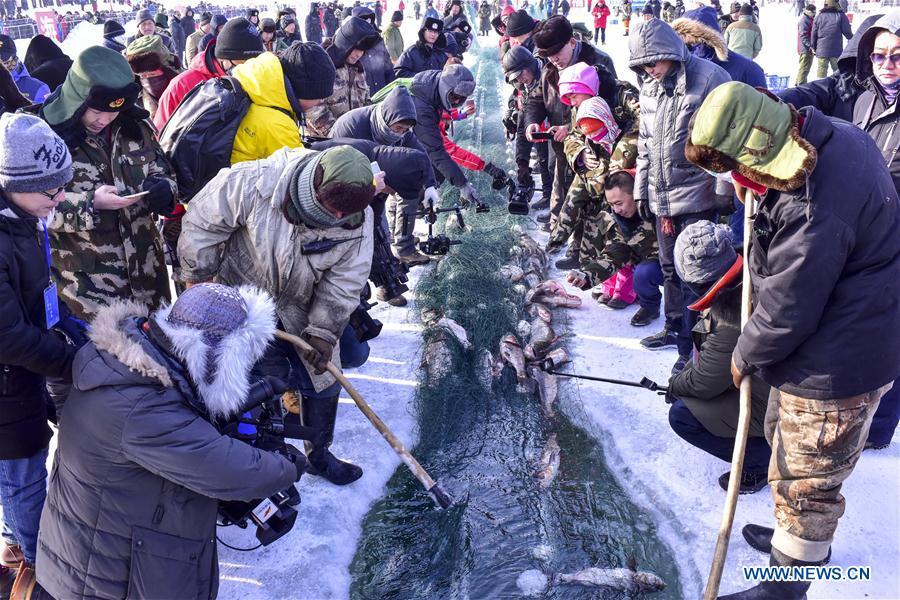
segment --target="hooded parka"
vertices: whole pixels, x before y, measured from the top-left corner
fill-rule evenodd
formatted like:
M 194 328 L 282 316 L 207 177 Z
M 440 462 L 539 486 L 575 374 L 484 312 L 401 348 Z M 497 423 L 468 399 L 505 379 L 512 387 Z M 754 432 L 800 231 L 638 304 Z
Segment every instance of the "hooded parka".
M 446 36 L 441 22 L 441 31 L 434 45 L 430 46 L 425 43 L 424 36 L 430 18 L 426 16 L 418 32 L 418 41 L 403 52 L 394 68 L 395 77 L 412 77 L 418 73 L 430 70 L 441 70 L 446 63 L 447 57 L 444 51 L 447 45 Z M 440 22 L 440 19 L 431 19 L 431 22 Z

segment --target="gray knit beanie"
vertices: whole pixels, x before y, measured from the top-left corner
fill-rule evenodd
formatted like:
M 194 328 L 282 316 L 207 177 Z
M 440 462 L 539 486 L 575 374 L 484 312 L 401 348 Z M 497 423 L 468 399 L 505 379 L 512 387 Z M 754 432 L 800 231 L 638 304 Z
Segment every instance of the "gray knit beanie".
M 0 188 L 9 192 L 44 192 L 65 186 L 73 177 L 72 159 L 67 146 L 45 121 L 35 116 L 15 113 L 4 113 L 0 119 Z
M 736 260 L 733 233 L 729 227 L 702 220 L 686 227 L 678 236 L 675 243 L 674 254 L 675 269 L 679 277 L 688 284 L 701 284 L 714 282 L 723 276 Z

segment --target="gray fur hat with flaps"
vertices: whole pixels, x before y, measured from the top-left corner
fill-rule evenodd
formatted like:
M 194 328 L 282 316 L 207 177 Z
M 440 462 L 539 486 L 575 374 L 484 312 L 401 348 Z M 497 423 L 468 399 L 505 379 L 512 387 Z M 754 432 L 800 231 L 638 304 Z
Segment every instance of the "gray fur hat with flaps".
M 250 387 L 249 374 L 253 366 L 263 355 L 269 343 L 273 340 L 276 323 L 274 303 L 267 293 L 251 286 L 235 288 L 213 283 L 206 283 L 191 287 L 180 295 L 174 304 L 158 309 L 151 318 L 151 331 L 157 327 L 168 343 L 167 351 L 174 355 L 186 370 L 211 418 L 226 418 L 234 415 L 246 400 Z

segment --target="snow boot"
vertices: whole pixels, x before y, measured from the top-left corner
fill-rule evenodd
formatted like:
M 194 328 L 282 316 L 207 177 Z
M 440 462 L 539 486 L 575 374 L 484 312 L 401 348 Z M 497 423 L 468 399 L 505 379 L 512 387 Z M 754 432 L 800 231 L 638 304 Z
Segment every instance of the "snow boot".
M 541 196 L 540 198 L 531 202 L 529 206 L 533 210 L 548 210 L 550 207 L 550 196 Z
M 346 485 L 360 478 L 363 473 L 361 468 L 351 463 L 339 460 L 328 450 L 333 440 L 338 404 L 338 396 L 321 399 L 313 399 L 304 396 L 302 402 L 302 418 L 304 426 L 317 430 L 316 439 L 307 443 L 308 452 L 307 456 L 309 464 L 306 472 L 311 475 L 320 476 L 337 485 Z
M 691 361 L 691 355 L 679 355 L 679 356 L 672 368 L 671 373 L 672 376 L 675 376 L 681 373 L 689 362 Z
M 403 263 L 409 267 L 424 265 L 430 262 L 430 257 L 421 253 L 417 250 L 411 250 L 413 251 L 398 256 L 398 259 Z
M 768 484 L 766 472 L 750 472 L 744 471 L 741 476 L 740 480 L 739 491 L 740 495 L 752 494 L 758 492 Z M 718 481 L 721 488 L 727 492 L 730 472 L 727 472 L 719 477 Z
M 618 298 L 613 297 L 609 299 L 609 301 L 605 303 L 606 307 L 613 310 L 621 310 L 630 306 L 630 304 Z
M 535 216 L 536 221 L 539 223 L 549 223 L 551 218 L 551 213 L 549 209 L 539 211 Z
M 34 566 L 26 562 L 21 562 L 10 592 L 9 600 L 30 600 L 31 596 L 36 584 Z
M 660 316 L 659 310 L 654 311 L 641 307 L 633 316 L 630 322 L 631 326 L 636 327 L 641 327 L 649 325 L 649 324 Z
M 24 561 L 24 555 L 19 545 L 17 544 L 6 544 L 0 555 L 0 563 L 3 566 L 13 568 L 18 568 L 19 564 Z
M 578 255 L 572 256 L 568 256 L 568 255 L 556 261 L 555 264 L 556 268 L 561 269 L 576 269 L 580 267 L 580 261 Z
M 662 349 L 671 346 L 675 346 L 677 341 L 677 335 L 673 332 L 665 328 L 656 334 L 643 338 L 640 342 L 641 346 L 646 349 L 655 350 Z
M 402 307 L 407 305 L 407 299 L 402 294 L 393 298 L 388 298 L 387 290 L 383 287 L 377 287 L 375 293 L 375 299 L 381 302 L 385 302 L 391 306 Z
M 771 543 L 775 529 L 750 523 L 746 525 L 742 528 L 742 535 L 749 546 L 756 550 L 765 554 L 771 553 L 772 548 Z M 822 564 L 826 565 L 830 562 L 831 554 L 830 547 L 828 553 Z
M 805 600 L 807 592 L 812 584 L 808 581 L 762 581 L 754 587 L 740 592 L 719 597 L 718 600 Z M 790 557 L 773 548 L 770 559 L 770 566 L 778 566 L 787 567 L 818 566 L 824 564 L 823 562 L 804 562 Z

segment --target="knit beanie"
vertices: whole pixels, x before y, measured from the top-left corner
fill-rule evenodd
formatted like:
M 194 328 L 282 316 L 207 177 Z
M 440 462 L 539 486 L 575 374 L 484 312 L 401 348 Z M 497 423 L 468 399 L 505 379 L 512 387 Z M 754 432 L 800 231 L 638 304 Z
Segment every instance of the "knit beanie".
M 154 17 L 148 9 L 144 9 L 137 12 L 136 18 L 136 23 L 138 27 L 144 22 L 149 20 L 155 22 Z
M 5 35 L 0 35 L 0 59 L 5 61 L 17 56 L 17 49 L 14 41 L 10 36 L 3 34 Z
M 674 254 L 675 269 L 679 277 L 688 284 L 702 284 L 713 283 L 723 276 L 736 260 L 737 255 L 734 245 L 733 233 L 729 227 L 702 220 L 687 226 L 678 236 L 675 243 Z
M 43 106 L 41 113 L 52 127 L 73 118 L 84 107 L 107 112 L 122 112 L 132 108 L 141 88 L 134 80 L 134 74 L 128 62 L 122 54 L 102 46 L 90 46 L 81 52 L 74 61 L 63 84 L 48 97 Z
M 215 58 L 225 60 L 248 60 L 263 53 L 264 49 L 257 27 L 246 18 L 241 17 L 229 20 L 218 35 L 214 51 Z
M 212 14 L 208 12 L 203 12 L 200 17 L 199 22 L 200 27 L 210 23 L 212 19 Z
M 41 192 L 65 186 L 73 177 L 72 159 L 68 148 L 46 122 L 33 115 L 14 113 L 4 113 L 0 119 L 0 188 L 8 192 Z
M 402 21 L 403 19 L 403 14 L 401 11 L 397 10 L 392 13 L 390 20 L 392 22 Z
M 157 14 L 154 20 L 155 24 L 159 27 L 164 29 L 168 29 L 168 16 L 163 13 L 157 13 Z
M 291 179 L 290 194 L 292 207 L 301 220 L 310 227 L 319 228 L 338 227 L 353 221 L 356 214 L 362 212 L 371 202 L 374 195 L 373 174 L 369 160 L 362 152 L 350 146 L 344 145 L 331 148 L 320 153 L 307 162 L 301 161 Z M 372 194 L 361 193 L 358 197 L 346 198 L 347 204 L 333 207 L 347 215 L 339 219 L 321 204 L 317 197 L 318 192 L 335 183 L 341 183 L 370 187 Z M 320 166 L 323 170 L 323 177 L 318 187 L 314 186 L 316 169 Z
M 563 15 L 555 15 L 538 25 L 532 38 L 534 42 L 537 54 L 541 56 L 552 56 L 558 52 L 572 39 L 574 31 L 570 22 Z
M 579 62 L 564 69 L 560 72 L 559 79 L 559 95 L 562 102 L 567 105 L 571 104 L 567 97 L 568 94 L 579 93 L 595 96 L 598 92 L 600 82 L 597 72 L 593 67 L 583 62 Z
M 281 53 L 280 61 L 285 75 L 293 89 L 294 95 L 300 99 L 321 99 L 328 98 L 333 93 L 336 69 L 331 59 L 324 49 L 318 44 L 313 42 L 303 42 L 294 44 Z
M 532 32 L 538 24 L 524 9 L 520 9 L 510 15 L 507 21 L 507 25 L 506 34 L 511 37 L 515 37 Z
M 104 23 L 103 32 L 103 37 L 106 39 L 113 39 L 117 37 L 125 35 L 125 29 L 119 22 L 112 20 L 108 20 Z
M 288 25 L 297 23 L 293 15 L 286 14 L 281 17 L 279 22 L 281 29 L 285 29 Z
M 739 15 L 742 16 L 753 16 L 753 12 L 752 7 L 748 4 L 743 4 L 740 9 L 739 11 Z
M 649 3 L 645 4 L 642 10 L 642 14 L 644 15 L 648 15 L 653 16 L 654 14 L 652 7 Z

